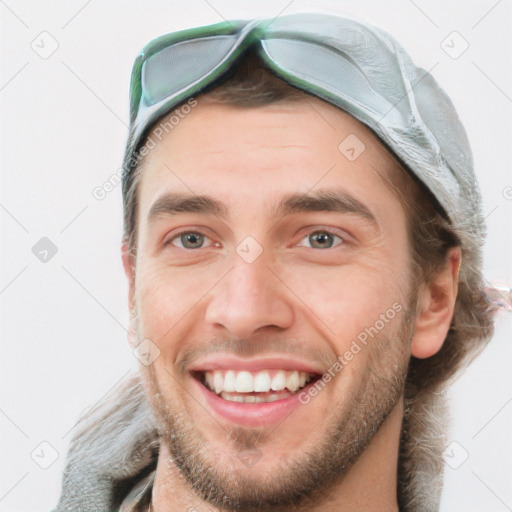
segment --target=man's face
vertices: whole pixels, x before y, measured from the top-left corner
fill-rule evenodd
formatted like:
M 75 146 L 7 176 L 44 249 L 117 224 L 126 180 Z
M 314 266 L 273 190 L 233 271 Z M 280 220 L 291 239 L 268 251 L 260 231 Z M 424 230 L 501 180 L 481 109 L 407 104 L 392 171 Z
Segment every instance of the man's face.
M 160 424 L 164 442 L 190 485 L 212 503 L 219 504 L 226 496 L 232 508 L 291 502 L 302 494 L 325 488 L 347 473 L 392 410 L 401 418 L 401 396 L 410 353 L 411 322 L 409 304 L 412 281 L 409 272 L 407 231 L 404 209 L 385 181 L 390 172 L 401 172 L 379 141 L 361 123 L 319 99 L 302 103 L 243 109 L 200 102 L 146 157 L 139 191 L 137 256 L 134 289 L 138 341 L 148 339 L 161 351 L 157 360 L 142 368 L 146 389 Z M 330 370 L 331 378 L 320 378 Z

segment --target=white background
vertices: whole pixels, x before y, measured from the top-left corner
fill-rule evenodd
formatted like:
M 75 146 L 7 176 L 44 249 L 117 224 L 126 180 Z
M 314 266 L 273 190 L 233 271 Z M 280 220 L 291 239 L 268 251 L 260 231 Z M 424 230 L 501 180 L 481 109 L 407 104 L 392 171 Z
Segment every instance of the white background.
M 485 267 L 487 280 L 495 284 L 512 284 L 512 200 L 505 198 L 512 185 L 511 3 L 507 0 L 451 1 L 402 0 L 386 1 L 215 0 L 165 1 L 24 1 L 6 0 L 0 3 L 3 55 L 0 82 L 2 145 L 2 177 L 0 206 L 2 273 L 0 277 L 1 327 L 0 390 L 0 512 L 49 510 L 57 503 L 67 447 L 76 417 L 118 383 L 137 362 L 126 343 L 127 293 L 120 257 L 121 221 L 121 190 L 118 186 L 100 202 L 91 193 L 120 168 L 126 133 L 129 76 L 133 60 L 146 41 L 168 31 L 235 18 L 267 16 L 317 10 L 349 15 L 381 26 L 396 37 L 424 69 L 429 69 L 453 99 L 471 140 L 489 228 Z M 450 391 L 453 419 L 450 437 L 468 452 L 469 458 L 456 470 L 447 467 L 441 511 L 512 511 L 512 313 L 501 314 L 493 342 Z M 441 47 L 441 42 L 455 30 L 470 44 L 458 59 L 450 58 Z M 58 459 L 44 470 L 29 455 L 45 440 L 58 452 Z M 30 47 L 45 30 L 58 42 L 58 50 L 45 60 Z M 45 235 L 59 248 L 57 254 L 45 264 L 35 257 L 31 248 Z M 36 449 L 40 463 L 51 463 L 52 449 L 45 445 Z M 50 36 L 45 36 L 45 49 L 51 48 Z

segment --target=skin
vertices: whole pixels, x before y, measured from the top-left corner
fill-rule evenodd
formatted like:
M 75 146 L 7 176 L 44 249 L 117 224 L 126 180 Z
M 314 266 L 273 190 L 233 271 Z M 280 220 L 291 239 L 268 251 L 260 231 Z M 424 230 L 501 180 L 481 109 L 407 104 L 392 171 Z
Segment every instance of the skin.
M 162 440 L 153 495 L 153 508 L 156 512 L 191 510 L 203 511 L 222 510 L 214 497 L 208 501 L 192 484 L 211 470 L 230 499 L 232 510 L 251 510 L 249 504 L 239 505 L 252 489 L 257 496 L 276 495 L 295 479 L 305 483 L 307 475 L 298 469 L 317 460 L 336 459 L 338 469 L 328 466 L 308 495 L 292 505 L 272 507 L 262 502 L 255 510 L 374 511 L 397 511 L 396 475 L 403 410 L 403 384 L 410 356 L 429 357 L 441 348 L 452 318 L 456 294 L 460 252 L 452 249 L 444 267 L 429 284 L 418 285 L 409 272 L 407 218 L 399 198 L 387 183 L 391 172 L 403 172 L 369 129 L 338 109 L 318 99 L 292 105 L 280 104 L 248 109 L 210 104 L 200 98 L 198 104 L 146 157 L 139 191 L 137 253 L 136 260 L 123 245 L 123 262 L 129 285 L 129 307 L 135 312 L 132 345 L 149 338 L 161 353 L 150 366 L 141 366 L 144 384 L 160 425 Z M 248 360 L 271 356 L 306 357 L 322 374 L 367 326 L 371 326 L 396 303 L 402 309 L 309 404 L 295 408 L 287 418 L 275 425 L 249 426 L 236 424 L 210 410 L 188 370 L 208 352 L 220 358 L 236 355 Z M 271 208 L 288 193 L 342 190 L 366 206 L 376 222 L 356 214 L 324 211 L 300 212 L 278 218 Z M 225 205 L 227 217 L 198 212 L 162 215 L 149 224 L 148 215 L 152 205 L 167 191 L 211 196 Z M 366 146 L 356 161 L 349 161 L 337 147 L 350 134 L 355 134 Z M 249 264 L 235 250 L 250 235 L 264 251 Z M 179 234 L 188 231 L 205 233 L 204 247 L 183 249 Z M 179 443 L 191 461 L 200 462 L 195 477 L 182 468 L 176 457 Z M 314 247 L 310 235 L 318 231 L 333 233 L 333 247 Z M 240 462 L 239 454 L 256 449 L 260 458 L 252 468 Z M 411 309 L 411 296 L 419 306 Z

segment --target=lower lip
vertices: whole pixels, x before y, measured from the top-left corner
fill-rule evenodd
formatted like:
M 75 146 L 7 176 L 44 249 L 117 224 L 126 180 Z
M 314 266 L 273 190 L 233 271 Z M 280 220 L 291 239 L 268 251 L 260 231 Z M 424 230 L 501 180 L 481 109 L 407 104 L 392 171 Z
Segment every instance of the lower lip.
M 271 402 L 249 403 L 243 403 L 231 401 L 223 399 L 207 388 L 195 378 L 192 377 L 195 385 L 211 410 L 217 415 L 231 422 L 246 426 L 264 426 L 271 425 L 282 422 L 290 413 L 302 405 L 298 398 L 299 393 L 296 393 L 286 398 Z M 302 392 L 307 389 L 307 386 L 300 391 Z

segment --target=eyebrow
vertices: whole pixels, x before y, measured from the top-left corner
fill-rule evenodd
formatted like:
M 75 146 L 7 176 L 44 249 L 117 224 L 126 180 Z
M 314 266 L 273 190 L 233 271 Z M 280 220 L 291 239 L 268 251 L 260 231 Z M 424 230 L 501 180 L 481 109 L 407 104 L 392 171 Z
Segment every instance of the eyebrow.
M 319 212 L 323 211 L 357 215 L 366 219 L 377 225 L 377 220 L 367 206 L 351 195 L 343 190 L 322 189 L 312 193 L 295 193 L 287 195 L 273 208 L 273 215 L 277 217 L 284 217 L 291 214 L 309 212 Z
M 148 213 L 147 220 L 150 224 L 159 217 L 170 216 L 182 213 L 195 213 L 212 214 L 223 218 L 227 218 L 227 209 L 224 204 L 206 195 L 199 195 L 175 193 L 167 193 L 156 200 L 151 207 Z
M 272 216 L 282 218 L 296 213 L 319 212 L 323 211 L 357 215 L 378 226 L 377 220 L 368 207 L 348 193 L 341 190 L 323 189 L 312 193 L 293 193 L 285 195 L 272 209 Z M 200 195 L 177 193 L 168 193 L 155 200 L 148 213 L 147 222 L 151 223 L 158 218 L 176 215 L 182 213 L 192 213 L 211 214 L 224 219 L 228 218 L 228 209 L 225 204 L 207 195 Z

